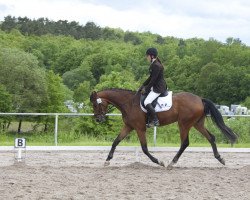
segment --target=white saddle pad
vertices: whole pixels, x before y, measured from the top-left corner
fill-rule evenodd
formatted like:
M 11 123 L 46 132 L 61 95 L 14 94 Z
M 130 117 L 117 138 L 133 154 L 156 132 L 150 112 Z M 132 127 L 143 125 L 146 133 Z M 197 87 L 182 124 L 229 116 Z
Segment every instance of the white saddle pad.
M 156 113 L 157 112 L 161 112 L 169 110 L 172 106 L 172 91 L 169 91 L 167 96 L 163 97 L 159 97 L 157 100 L 157 104 L 155 108 Z M 142 107 L 141 103 L 140 102 L 140 106 L 142 110 L 146 113 L 147 113 L 147 110 L 146 109 Z

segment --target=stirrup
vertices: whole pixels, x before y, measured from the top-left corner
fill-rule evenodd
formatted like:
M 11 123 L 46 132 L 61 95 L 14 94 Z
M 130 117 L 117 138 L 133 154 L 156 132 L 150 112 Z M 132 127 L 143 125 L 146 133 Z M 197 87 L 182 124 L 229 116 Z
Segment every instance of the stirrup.
M 148 128 L 150 128 L 154 126 L 155 125 L 151 122 L 152 123 L 147 123 L 146 126 Z
M 160 120 L 156 119 L 153 121 L 154 125 L 155 126 L 159 126 L 160 124 L 159 125 L 159 121 Z
M 157 119 L 154 120 L 147 123 L 146 124 L 147 128 L 150 128 L 155 126 L 159 126 L 160 124 L 159 125 L 159 120 Z

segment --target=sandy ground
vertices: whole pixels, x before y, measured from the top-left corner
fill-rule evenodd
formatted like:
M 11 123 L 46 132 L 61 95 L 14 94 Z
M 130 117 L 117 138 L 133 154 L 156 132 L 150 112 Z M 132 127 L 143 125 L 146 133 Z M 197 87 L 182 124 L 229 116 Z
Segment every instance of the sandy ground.
M 85 199 L 89 200 L 94 199 L 134 199 L 138 200 L 153 199 L 192 200 L 190 199 L 219 200 L 223 199 L 232 200 L 250 200 L 250 153 L 221 153 L 221 155 L 226 161 L 226 167 L 219 163 L 213 156 L 212 152 L 184 152 L 177 165 L 171 170 L 153 164 L 145 155 L 140 152 L 137 159 L 134 152 L 128 152 L 116 151 L 110 166 L 104 168 L 103 164 L 107 155 L 108 151 L 28 151 L 26 155 L 25 163 L 14 163 L 14 154 L 10 151 L 2 151 L 0 154 L 0 200 L 23 199 L 56 199 L 60 200 L 65 199 Z M 176 153 L 174 152 L 154 152 L 153 154 L 159 159 L 168 164 Z

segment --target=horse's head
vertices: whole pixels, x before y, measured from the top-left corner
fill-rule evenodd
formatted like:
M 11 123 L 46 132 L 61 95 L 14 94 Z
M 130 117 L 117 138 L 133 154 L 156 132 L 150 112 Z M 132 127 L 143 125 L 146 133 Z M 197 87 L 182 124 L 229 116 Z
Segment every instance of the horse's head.
M 106 115 L 107 111 L 108 103 L 105 99 L 99 97 L 97 93 L 95 91 L 93 92 L 92 93 L 90 97 L 90 102 L 92 103 L 93 107 L 95 120 L 98 122 L 104 122 L 106 119 Z

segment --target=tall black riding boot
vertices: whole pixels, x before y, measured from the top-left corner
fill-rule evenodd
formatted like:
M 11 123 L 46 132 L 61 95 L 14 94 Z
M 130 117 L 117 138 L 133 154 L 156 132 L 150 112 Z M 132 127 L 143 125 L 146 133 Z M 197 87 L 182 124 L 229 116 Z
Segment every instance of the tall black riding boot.
M 155 111 L 152 105 L 153 104 L 148 104 L 147 103 L 146 108 L 150 116 L 149 118 L 150 120 L 147 126 L 150 127 L 155 126 L 159 126 L 159 121 Z M 152 119 L 154 120 L 151 120 Z

